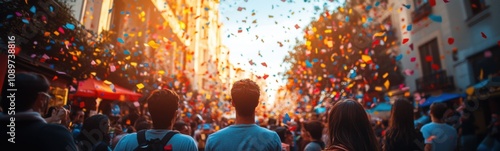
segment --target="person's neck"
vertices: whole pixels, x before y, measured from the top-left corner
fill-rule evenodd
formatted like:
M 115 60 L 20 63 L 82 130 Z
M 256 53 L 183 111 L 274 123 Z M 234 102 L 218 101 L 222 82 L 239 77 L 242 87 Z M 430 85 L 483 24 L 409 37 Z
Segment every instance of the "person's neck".
M 434 118 L 436 117 L 431 117 L 431 120 L 432 122 L 441 124 L 445 122 L 444 121 L 440 119 Z
M 235 125 L 242 124 L 255 124 L 255 114 L 253 114 L 249 116 L 242 116 L 237 114 L 236 116 Z

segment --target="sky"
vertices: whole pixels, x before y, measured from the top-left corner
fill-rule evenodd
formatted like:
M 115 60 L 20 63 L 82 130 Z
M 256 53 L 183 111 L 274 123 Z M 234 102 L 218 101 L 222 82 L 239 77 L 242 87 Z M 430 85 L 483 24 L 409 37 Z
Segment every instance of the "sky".
M 266 103 L 273 104 L 276 98 L 275 94 L 278 88 L 286 83 L 286 77 L 278 75 L 279 72 L 283 73 L 289 65 L 282 64 L 284 58 L 288 53 L 296 44 L 296 39 L 303 42 L 304 29 L 323 12 L 324 5 L 330 11 L 344 3 L 345 0 L 221 0 L 219 8 L 220 18 L 222 25 L 222 43 L 230 49 L 230 62 L 235 66 L 251 72 L 258 76 L 269 75 L 266 80 L 267 86 L 260 89 L 265 89 L 269 96 Z M 267 68 L 260 64 L 263 62 L 267 63 Z M 254 65 L 250 65 L 249 60 L 253 61 Z

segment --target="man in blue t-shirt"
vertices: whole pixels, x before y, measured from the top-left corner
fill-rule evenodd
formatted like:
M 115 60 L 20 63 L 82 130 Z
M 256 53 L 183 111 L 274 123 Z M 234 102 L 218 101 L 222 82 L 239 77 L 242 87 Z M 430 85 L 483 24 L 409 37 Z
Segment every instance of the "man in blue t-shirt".
M 435 103 L 431 105 L 430 110 L 431 118 L 432 122 L 425 125 L 420 129 L 425 139 L 425 151 L 453 151 L 458 149 L 457 144 L 458 138 L 457 134 L 456 129 L 449 125 L 444 122 L 444 116 L 448 109 L 446 105 L 441 103 Z
M 260 89 L 256 83 L 248 79 L 244 79 L 234 83 L 231 90 L 232 104 L 235 108 L 236 112 L 236 119 L 235 124 L 225 128 L 213 134 L 209 135 L 205 148 L 205 151 L 244 151 L 248 150 L 269 151 L 281 151 L 281 142 L 277 133 L 261 127 L 255 124 L 255 109 L 259 103 Z

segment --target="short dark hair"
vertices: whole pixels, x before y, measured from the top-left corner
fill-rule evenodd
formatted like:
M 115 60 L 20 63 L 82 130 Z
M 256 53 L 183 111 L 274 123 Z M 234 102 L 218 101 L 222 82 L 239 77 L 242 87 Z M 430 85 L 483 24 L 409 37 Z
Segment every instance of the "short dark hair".
M 289 131 L 288 127 L 278 127 L 275 129 L 274 130 L 278 135 L 281 141 L 281 142 L 285 142 L 286 138 L 285 135 L 290 135 L 292 134 L 290 130 Z
M 255 112 L 255 108 L 258 106 L 260 94 L 260 89 L 258 85 L 253 81 L 249 79 L 241 79 L 243 80 L 236 81 L 233 85 L 232 89 L 231 90 L 232 103 L 238 115 L 246 116 L 250 116 L 254 114 Z
M 187 126 L 188 126 L 185 122 L 179 121 L 174 124 L 174 128 L 172 129 L 176 130 L 181 131 Z
M 21 112 L 26 111 L 32 109 L 40 92 L 48 92 L 50 88 L 50 84 L 46 77 L 42 75 L 37 73 L 27 72 L 19 72 L 15 74 L 15 86 L 13 87 L 10 86 L 8 81 L 4 80 L 2 91 L 2 99 L 1 104 L 3 108 L 5 113 L 7 112 L 11 102 L 9 98 L 6 98 L 12 93 L 6 90 L 10 89 L 17 89 L 15 96 L 15 112 Z
M 314 139 L 318 139 L 318 140 L 322 138 L 323 130 L 324 126 L 320 121 L 314 120 L 313 121 L 305 122 L 303 123 L 303 127 L 306 131 L 310 133 L 311 137 Z
M 430 106 L 431 114 L 434 118 L 441 119 L 443 119 L 444 115 L 448 109 L 446 105 L 447 104 L 441 103 L 434 103 Z
M 175 114 L 179 107 L 179 97 L 176 92 L 167 89 L 163 89 L 161 90 L 154 90 L 147 99 L 148 107 L 151 118 L 153 122 L 153 128 L 158 129 L 166 129 L 170 128 L 172 119 L 175 118 Z

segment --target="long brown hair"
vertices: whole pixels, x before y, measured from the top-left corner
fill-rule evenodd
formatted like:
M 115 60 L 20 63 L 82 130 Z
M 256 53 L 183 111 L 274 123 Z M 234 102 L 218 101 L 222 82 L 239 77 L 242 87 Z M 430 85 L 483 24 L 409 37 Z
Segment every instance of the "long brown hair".
M 391 114 L 389 122 L 390 122 L 388 130 L 386 134 L 386 140 L 389 141 L 403 141 L 407 143 L 407 144 L 414 143 L 412 142 L 416 137 L 415 128 L 413 118 L 413 107 L 411 103 L 407 100 L 400 98 L 402 99 L 397 99 L 394 103 L 391 110 Z M 391 142 L 387 142 L 389 143 L 385 145 L 394 145 L 396 144 L 391 144 Z
M 336 103 L 329 112 L 328 123 L 329 145 L 333 145 L 342 146 L 351 151 L 376 151 L 380 150 L 379 146 L 376 139 L 375 134 L 373 130 L 369 121 L 368 116 L 361 104 L 355 101 L 350 99 L 346 99 Z

